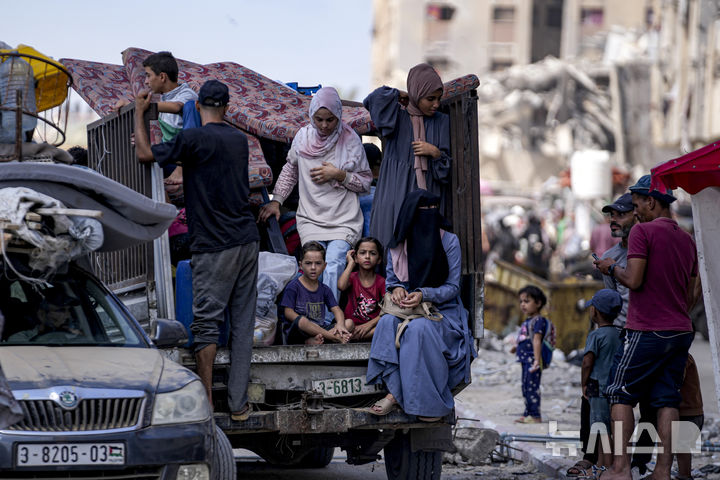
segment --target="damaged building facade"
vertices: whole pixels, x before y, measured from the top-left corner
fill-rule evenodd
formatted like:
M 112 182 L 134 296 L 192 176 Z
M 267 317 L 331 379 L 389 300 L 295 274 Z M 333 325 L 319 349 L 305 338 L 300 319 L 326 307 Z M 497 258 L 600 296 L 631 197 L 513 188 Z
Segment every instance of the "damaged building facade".
M 481 176 L 500 190 L 538 189 L 544 181 L 567 170 L 574 152 L 589 150 L 607 151 L 612 166 L 636 177 L 661 161 L 678 156 L 720 136 L 720 55 L 720 2 L 716 0 L 647 0 L 632 2 L 617 0 L 459 0 L 414 2 L 410 0 L 374 0 L 373 87 L 384 84 L 404 88 L 406 74 L 411 66 L 424 60 L 434 66 L 445 79 L 471 72 L 480 75 L 479 104 Z

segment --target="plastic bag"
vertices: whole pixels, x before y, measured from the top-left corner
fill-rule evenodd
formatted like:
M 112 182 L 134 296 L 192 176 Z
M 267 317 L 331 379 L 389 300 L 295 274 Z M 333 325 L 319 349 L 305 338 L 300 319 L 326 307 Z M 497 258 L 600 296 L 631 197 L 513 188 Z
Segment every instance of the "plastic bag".
M 276 303 L 277 297 L 283 290 L 289 281 L 295 277 L 298 271 L 297 261 L 293 256 L 267 252 L 259 252 L 258 267 L 256 318 L 253 342 L 254 346 L 271 346 L 274 342 L 278 320 Z

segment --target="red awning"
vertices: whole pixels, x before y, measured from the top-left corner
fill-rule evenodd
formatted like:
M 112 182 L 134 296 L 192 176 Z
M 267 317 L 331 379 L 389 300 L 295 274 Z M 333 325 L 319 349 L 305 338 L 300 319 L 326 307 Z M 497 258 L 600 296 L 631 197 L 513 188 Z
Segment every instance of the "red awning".
M 691 194 L 695 194 L 707 187 L 716 186 L 720 187 L 720 140 L 682 156 L 659 165 L 651 170 L 652 181 L 651 188 L 663 190 L 662 187 L 674 189 L 679 187 Z

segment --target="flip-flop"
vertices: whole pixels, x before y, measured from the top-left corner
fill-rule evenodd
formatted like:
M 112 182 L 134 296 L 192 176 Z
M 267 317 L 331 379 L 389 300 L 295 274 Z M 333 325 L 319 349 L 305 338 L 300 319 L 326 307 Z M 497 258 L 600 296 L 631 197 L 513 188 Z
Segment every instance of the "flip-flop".
M 231 419 L 234 421 L 244 421 L 248 420 L 249 417 L 251 412 L 251 408 L 249 403 L 246 403 L 244 407 L 244 408 L 237 412 L 231 412 Z
M 374 415 L 379 416 L 385 416 L 396 408 L 397 408 L 397 402 L 394 402 L 389 399 L 385 397 L 376 402 L 370 407 L 367 408 L 366 411 Z M 372 408 L 376 406 L 380 407 L 380 411 L 377 411 Z

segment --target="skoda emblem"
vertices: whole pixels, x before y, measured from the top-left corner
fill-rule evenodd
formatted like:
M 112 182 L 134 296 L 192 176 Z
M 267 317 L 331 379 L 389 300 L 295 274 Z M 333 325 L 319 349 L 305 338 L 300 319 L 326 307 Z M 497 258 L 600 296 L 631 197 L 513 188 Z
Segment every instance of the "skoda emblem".
M 77 406 L 79 401 L 78 396 L 74 392 L 68 391 L 64 391 L 59 394 L 58 399 L 59 404 L 64 408 L 68 408 L 69 409 L 73 408 Z

